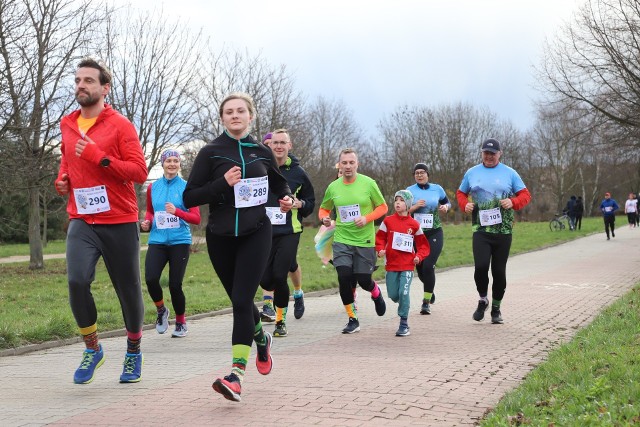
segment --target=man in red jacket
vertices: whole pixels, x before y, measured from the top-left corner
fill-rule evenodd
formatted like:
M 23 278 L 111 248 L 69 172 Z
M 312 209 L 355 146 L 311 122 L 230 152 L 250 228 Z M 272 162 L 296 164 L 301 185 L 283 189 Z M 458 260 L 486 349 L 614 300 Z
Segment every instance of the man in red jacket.
M 79 62 L 75 78 L 75 97 L 81 108 L 63 118 L 60 125 L 62 137 L 60 170 L 54 186 L 60 195 L 69 195 L 67 210 L 70 221 L 68 229 L 66 254 L 70 305 L 86 346 L 81 363 L 74 375 L 74 383 L 83 384 L 93 381 L 95 371 L 104 361 L 104 353 L 97 336 L 97 310 L 91 291 L 97 261 L 102 257 L 120 302 L 127 333 L 127 348 L 120 383 L 140 382 L 143 359 L 140 349 L 144 311 L 139 264 L 139 233 L 137 201 L 134 182 L 143 184 L 148 174 L 145 160 L 137 133 L 132 123 L 105 103 L 105 97 L 110 90 L 111 74 L 104 64 L 89 58 Z

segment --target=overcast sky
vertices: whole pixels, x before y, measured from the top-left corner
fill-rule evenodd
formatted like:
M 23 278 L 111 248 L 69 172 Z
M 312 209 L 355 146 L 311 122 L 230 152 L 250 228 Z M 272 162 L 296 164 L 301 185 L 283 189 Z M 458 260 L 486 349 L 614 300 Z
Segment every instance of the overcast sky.
M 532 86 L 534 81 L 533 66 L 539 64 L 545 38 L 552 38 L 562 24 L 570 19 L 583 0 L 325 0 L 254 0 L 232 1 L 188 0 L 134 0 L 133 6 L 140 9 L 163 7 L 167 16 L 184 18 L 196 29 L 202 27 L 216 45 L 246 50 L 252 55 L 260 54 L 275 66 L 283 63 L 294 76 L 298 88 L 312 99 L 318 95 L 331 99 L 341 99 L 351 110 L 366 134 L 374 134 L 376 123 L 401 105 L 435 106 L 463 102 L 486 107 L 524 130 L 533 124 L 532 100 L 538 96 Z

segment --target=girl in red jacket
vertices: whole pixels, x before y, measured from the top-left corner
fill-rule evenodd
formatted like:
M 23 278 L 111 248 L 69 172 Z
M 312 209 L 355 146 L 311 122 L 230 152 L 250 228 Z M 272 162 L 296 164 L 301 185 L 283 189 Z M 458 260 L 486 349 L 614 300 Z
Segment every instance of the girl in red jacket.
M 410 329 L 408 325 L 408 316 L 410 305 L 410 286 L 413 276 L 415 265 L 419 263 L 430 254 L 429 245 L 418 222 L 407 214 L 412 204 L 413 198 L 412 193 L 404 189 L 395 193 L 394 202 L 395 214 L 385 217 L 376 235 L 376 250 L 379 257 L 385 257 L 386 281 L 388 295 L 391 300 L 399 304 L 398 311 L 400 318 L 400 324 L 395 336 L 410 336 Z

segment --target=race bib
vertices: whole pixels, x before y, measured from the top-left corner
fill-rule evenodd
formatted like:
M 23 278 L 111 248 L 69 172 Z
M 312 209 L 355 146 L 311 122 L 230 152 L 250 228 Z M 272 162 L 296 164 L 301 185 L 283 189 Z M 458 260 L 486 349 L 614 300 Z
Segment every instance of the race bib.
M 421 228 L 425 229 L 429 229 L 433 228 L 433 214 L 425 214 L 418 213 L 414 214 L 414 219 L 419 222 Z
M 339 206 L 338 209 L 338 214 L 339 212 L 341 222 L 345 223 L 352 222 L 357 218 L 361 216 L 360 211 L 360 207 L 358 203 L 353 205 Z
M 286 213 L 281 212 L 280 207 L 266 207 L 266 213 L 272 225 L 282 225 L 286 224 Z
M 480 222 L 480 226 L 488 226 L 502 223 L 502 218 L 500 208 L 496 207 L 497 208 L 490 209 L 480 210 L 479 214 Z
M 104 212 L 110 210 L 109 202 L 105 186 L 103 185 L 87 188 L 77 188 L 73 190 L 77 210 L 79 214 L 92 214 Z
M 156 211 L 154 216 L 156 223 L 156 227 L 159 229 L 171 229 L 180 227 L 180 222 L 178 217 L 165 211 Z
M 394 232 L 392 244 L 392 248 L 399 251 L 405 252 L 409 252 L 409 253 L 413 252 L 413 235 L 402 233 Z
M 267 200 L 269 188 L 268 183 L 268 176 L 244 179 L 234 185 L 235 207 L 240 208 L 250 207 L 265 204 Z
M 609 212 L 613 211 L 613 208 L 611 206 L 607 206 L 604 208 L 605 212 Z

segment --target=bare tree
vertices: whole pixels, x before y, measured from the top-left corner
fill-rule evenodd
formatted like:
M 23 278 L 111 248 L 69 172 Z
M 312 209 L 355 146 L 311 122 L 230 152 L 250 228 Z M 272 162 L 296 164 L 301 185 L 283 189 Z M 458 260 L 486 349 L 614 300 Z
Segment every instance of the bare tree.
M 538 70 L 547 90 L 553 99 L 566 98 L 573 101 L 581 108 L 587 108 L 603 119 L 613 122 L 622 128 L 627 136 L 622 142 L 636 147 L 640 146 L 640 57 L 640 3 L 636 0 L 588 0 L 579 10 L 573 21 L 566 24 L 561 34 L 552 42 L 546 44 L 543 62 Z
M 15 145 L 16 149 L 10 151 L 17 157 L 11 158 L 12 172 L 20 177 L 12 191 L 27 193 L 28 200 L 28 236 L 30 248 L 30 269 L 44 268 L 41 227 L 42 223 L 41 202 L 44 188 L 52 185 L 54 172 L 50 166 L 55 165 L 59 120 L 73 102 L 73 92 L 64 82 L 69 75 L 71 64 L 91 47 L 100 35 L 95 33 L 108 10 L 97 10 L 88 3 L 69 0 L 0 0 L 0 106 L 0 138 Z
M 241 52 L 225 49 L 219 52 L 210 48 L 204 57 L 200 68 L 199 83 L 199 91 L 192 93 L 198 105 L 195 132 L 196 138 L 205 141 L 213 141 L 223 130 L 219 120 L 218 107 L 226 95 L 238 91 L 245 92 L 252 96 L 257 110 L 253 131 L 257 138 L 276 128 L 284 127 L 292 130 L 292 138 L 295 142 L 302 141 L 299 133 L 305 122 L 305 100 L 301 93 L 295 89 L 295 81 L 284 65 L 276 67 L 269 64 L 260 54 L 252 56 L 247 52 Z
M 131 8 L 112 15 L 105 28 L 107 43 L 104 55 L 114 74 L 110 96 L 110 101 L 113 107 L 124 115 L 136 126 L 147 161 L 149 170 L 157 163 L 163 150 L 169 147 L 175 147 L 193 139 L 193 118 L 196 114 L 196 105 L 189 91 L 197 80 L 201 49 L 201 33 L 193 34 L 185 24 L 164 15 L 162 11 L 142 12 L 132 15 Z

